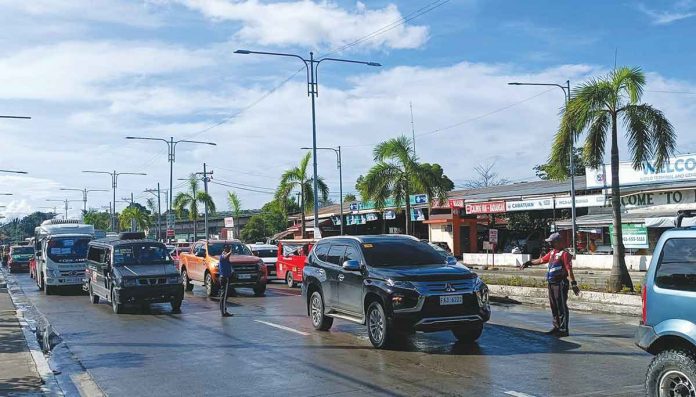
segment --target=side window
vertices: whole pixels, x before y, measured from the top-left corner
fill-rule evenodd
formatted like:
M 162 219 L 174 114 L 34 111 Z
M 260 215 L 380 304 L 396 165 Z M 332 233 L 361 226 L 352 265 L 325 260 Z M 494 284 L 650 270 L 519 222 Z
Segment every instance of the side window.
M 696 238 L 674 238 L 666 241 L 663 247 L 662 253 L 656 273 L 655 282 L 658 287 L 667 289 L 687 291 L 696 291 Z
M 344 261 L 353 260 L 361 261 L 361 257 L 358 249 L 352 246 L 348 246 L 346 249 Z
M 343 257 L 347 246 L 341 245 L 332 245 L 329 250 L 326 261 L 333 264 L 340 266 L 343 261 Z
M 87 257 L 88 261 L 96 262 L 100 262 L 100 251 L 104 251 L 96 247 L 92 246 L 88 248 L 88 253 Z
M 315 247 L 314 252 L 315 256 L 316 255 L 319 260 L 323 261 L 327 261 L 327 256 L 329 249 L 329 244 L 319 244 Z

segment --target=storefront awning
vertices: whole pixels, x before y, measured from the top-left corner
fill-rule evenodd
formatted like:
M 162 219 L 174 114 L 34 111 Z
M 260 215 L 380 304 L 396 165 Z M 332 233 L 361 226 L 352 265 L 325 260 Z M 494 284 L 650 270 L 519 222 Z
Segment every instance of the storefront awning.
M 451 222 L 451 220 L 445 219 L 431 219 L 423 221 L 424 224 L 446 224 Z
M 639 224 L 643 223 L 648 227 L 654 228 L 659 227 L 667 228 L 671 227 L 675 227 L 676 215 L 675 211 L 671 209 L 667 211 L 665 210 L 658 211 L 654 210 L 645 210 L 622 213 L 622 224 Z M 577 217 L 576 222 L 579 227 L 607 227 L 613 223 L 613 216 L 611 212 L 594 214 Z M 556 226 L 561 229 L 570 229 L 572 226 L 572 221 L 568 219 L 556 221 Z M 696 218 L 685 218 L 682 223 L 682 226 L 696 226 Z

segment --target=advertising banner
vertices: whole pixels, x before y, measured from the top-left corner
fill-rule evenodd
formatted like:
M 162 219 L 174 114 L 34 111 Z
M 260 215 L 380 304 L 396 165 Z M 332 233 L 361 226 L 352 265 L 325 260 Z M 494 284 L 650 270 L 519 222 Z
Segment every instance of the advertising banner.
M 506 212 L 506 205 L 505 201 L 490 201 L 492 202 L 469 203 L 465 205 L 465 209 L 467 214 L 480 214 L 501 213 Z
M 649 247 L 648 242 L 648 235 L 646 226 L 643 224 L 622 224 L 622 238 L 625 248 L 641 249 L 645 249 Z M 610 225 L 610 233 L 612 244 L 614 244 L 613 231 L 613 225 Z
M 696 154 L 686 154 L 670 158 L 667 164 L 658 172 L 654 161 L 644 162 L 641 169 L 635 170 L 630 162 L 621 162 L 619 165 L 619 175 L 620 185 L 623 186 L 691 180 L 696 180 Z M 586 184 L 587 188 L 601 188 L 610 187 L 612 182 L 610 165 L 606 164 L 596 169 L 586 168 Z
M 351 212 L 356 212 L 376 209 L 375 203 L 371 201 L 363 202 L 352 203 L 348 206 Z M 428 196 L 425 194 L 417 194 L 409 196 L 410 205 L 428 205 Z M 395 200 L 390 198 L 385 201 L 385 208 L 395 207 Z
M 634 208 L 658 205 L 687 204 L 691 204 L 696 203 L 696 190 L 692 189 L 685 190 L 666 191 L 656 192 L 642 192 L 621 197 L 621 206 L 627 208 Z
M 227 228 L 233 228 L 235 227 L 234 218 L 232 217 L 225 217 L 224 220 L 224 227 Z

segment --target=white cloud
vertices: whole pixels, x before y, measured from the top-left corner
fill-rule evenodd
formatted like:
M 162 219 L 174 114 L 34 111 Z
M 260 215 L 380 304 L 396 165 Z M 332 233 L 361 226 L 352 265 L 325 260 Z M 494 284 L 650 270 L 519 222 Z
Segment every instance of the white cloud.
M 383 48 L 404 49 L 421 47 L 428 40 L 428 28 L 424 26 L 398 25 L 403 16 L 395 4 L 391 4 L 379 9 L 370 9 L 363 3 L 357 2 L 354 10 L 345 10 L 329 0 L 317 2 L 308 0 L 265 3 L 255 0 L 174 0 L 216 21 L 229 21 L 242 23 L 242 27 L 236 34 L 236 38 L 244 42 L 265 46 L 283 46 L 298 45 L 316 48 L 326 46 L 334 48 L 343 46 L 383 28 L 388 27 L 380 34 L 361 42 L 359 46 L 365 48 Z M 154 3 L 163 3 L 163 0 L 155 0 Z
M 161 24 L 158 18 L 148 11 L 144 2 L 139 3 L 125 0 L 0 0 L 0 12 L 14 15 L 23 14 L 33 17 L 45 18 L 54 21 L 58 19 L 77 21 L 103 22 L 140 27 L 155 27 Z
M 693 1 L 685 0 L 687 1 L 677 1 L 670 9 L 664 10 L 658 10 L 649 8 L 643 4 L 638 4 L 638 10 L 640 11 L 650 18 L 652 23 L 658 25 L 665 25 L 696 16 L 696 8 Z

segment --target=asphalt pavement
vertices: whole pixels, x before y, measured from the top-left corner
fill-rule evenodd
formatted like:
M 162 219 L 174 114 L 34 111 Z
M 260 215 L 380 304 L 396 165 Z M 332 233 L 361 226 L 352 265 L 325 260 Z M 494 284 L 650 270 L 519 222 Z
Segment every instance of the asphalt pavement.
M 571 314 L 571 337 L 560 339 L 542 334 L 550 328 L 550 314 L 542 308 L 518 305 L 494 305 L 492 318 L 478 343 L 473 345 L 458 344 L 450 332 L 414 335 L 392 350 L 377 350 L 372 347 L 363 326 L 337 320 L 330 332 L 315 331 L 312 327 L 298 289 L 289 289 L 280 283 L 271 285 L 265 298 L 254 297 L 251 290 L 240 290 L 238 296 L 229 298 L 229 309 L 235 317 L 220 318 L 217 299 L 206 299 L 201 286 L 186 294 L 181 314 L 172 314 L 169 305 L 154 305 L 146 313 L 135 308 L 122 315 L 115 315 L 108 304 L 93 305 L 79 290 L 64 291 L 58 296 L 44 296 L 27 275 L 15 275 L 17 282 L 26 297 L 50 323 L 62 341 L 55 350 L 63 352 L 53 361 L 69 379 L 88 379 L 99 391 L 111 396 L 170 396 L 187 395 L 244 396 L 325 396 L 329 395 L 354 396 L 631 396 L 643 394 L 644 375 L 651 357 L 635 347 L 632 338 L 638 318 L 577 312 Z

